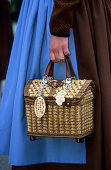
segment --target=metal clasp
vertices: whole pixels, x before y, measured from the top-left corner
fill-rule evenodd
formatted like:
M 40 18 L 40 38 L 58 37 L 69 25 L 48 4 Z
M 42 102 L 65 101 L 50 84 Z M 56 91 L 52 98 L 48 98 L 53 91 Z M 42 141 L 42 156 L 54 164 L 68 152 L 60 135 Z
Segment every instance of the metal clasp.
M 71 78 L 66 78 L 66 87 L 71 87 Z
M 42 83 L 45 84 L 47 84 L 48 78 L 48 76 L 46 74 L 43 78 L 43 79 Z

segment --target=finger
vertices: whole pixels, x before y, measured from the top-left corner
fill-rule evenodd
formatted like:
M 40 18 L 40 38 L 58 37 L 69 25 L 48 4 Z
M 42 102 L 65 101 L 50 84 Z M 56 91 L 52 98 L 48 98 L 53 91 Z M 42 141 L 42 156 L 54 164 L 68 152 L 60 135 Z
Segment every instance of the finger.
M 55 62 L 55 58 L 56 60 L 54 52 L 50 52 L 50 59 L 54 62 Z
M 55 58 L 55 62 L 59 62 L 60 61 L 59 56 L 59 52 L 58 51 L 54 51 Z
M 71 54 L 68 48 L 64 48 L 64 55 L 68 56 L 72 55 Z
M 62 48 L 60 51 L 60 49 L 57 51 L 58 50 L 54 51 L 55 59 L 56 57 L 56 62 L 63 61 L 63 63 L 65 59 L 64 54 Z
M 50 59 L 54 62 L 58 62 L 58 61 L 55 56 L 54 52 L 50 52 Z
M 59 61 L 65 62 L 65 57 L 63 52 L 62 49 L 59 53 Z

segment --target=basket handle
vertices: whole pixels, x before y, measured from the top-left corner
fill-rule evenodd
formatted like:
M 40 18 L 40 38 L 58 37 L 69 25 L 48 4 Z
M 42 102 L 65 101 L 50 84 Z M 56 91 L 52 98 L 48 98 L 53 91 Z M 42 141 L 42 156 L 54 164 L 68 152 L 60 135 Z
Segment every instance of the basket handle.
M 69 57 L 67 56 L 65 56 L 66 70 L 66 78 L 68 78 L 75 77 L 76 78 L 74 71 L 73 70 L 71 61 Z M 53 77 L 53 75 L 54 63 L 51 59 L 47 67 L 45 72 L 45 76 L 48 76 Z M 70 71 L 69 72 L 69 65 L 70 67 Z M 71 71 L 71 75 L 70 77 L 70 72 Z

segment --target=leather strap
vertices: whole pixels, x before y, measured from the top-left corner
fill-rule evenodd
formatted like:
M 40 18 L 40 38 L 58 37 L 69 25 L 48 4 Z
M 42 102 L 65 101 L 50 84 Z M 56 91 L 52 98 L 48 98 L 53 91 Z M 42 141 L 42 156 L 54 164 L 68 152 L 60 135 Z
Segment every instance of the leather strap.
M 67 58 L 69 66 L 70 66 L 71 76 L 72 77 L 76 77 L 74 72 L 70 58 L 68 56 L 64 56 Z
M 70 59 L 68 56 L 65 56 L 66 68 L 66 78 L 76 77 L 74 72 L 72 66 Z M 53 77 L 54 63 L 51 59 L 46 69 L 45 74 L 45 75 Z M 69 65 L 70 67 L 70 71 L 69 72 Z M 71 75 L 70 77 L 70 72 L 71 71 Z

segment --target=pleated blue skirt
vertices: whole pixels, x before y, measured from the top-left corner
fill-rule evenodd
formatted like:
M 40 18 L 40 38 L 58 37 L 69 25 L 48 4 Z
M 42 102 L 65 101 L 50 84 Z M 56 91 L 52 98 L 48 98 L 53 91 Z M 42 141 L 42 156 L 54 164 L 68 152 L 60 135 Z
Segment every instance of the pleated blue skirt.
M 9 64 L 3 95 L 0 107 L 0 154 L 9 155 L 9 164 L 19 166 L 29 165 L 43 163 L 69 163 L 86 164 L 86 146 L 85 139 L 83 143 L 77 144 L 75 139 L 63 138 L 58 138 L 36 137 L 36 141 L 30 141 L 30 137 L 27 134 L 27 124 L 25 108 L 24 95 L 24 88 L 26 84 L 29 79 L 41 79 L 50 60 L 49 45 L 51 36 L 49 30 L 49 24 L 52 8 L 53 10 L 53 0 L 24 0 L 21 9 L 14 41 L 10 59 Z M 72 62 L 73 68 L 77 79 L 79 79 L 76 57 L 74 39 L 72 30 L 70 30 L 69 47 L 71 54 L 70 58 Z M 65 79 L 66 77 L 65 70 L 66 72 L 65 63 L 60 62 L 55 64 L 54 71 L 54 79 Z

